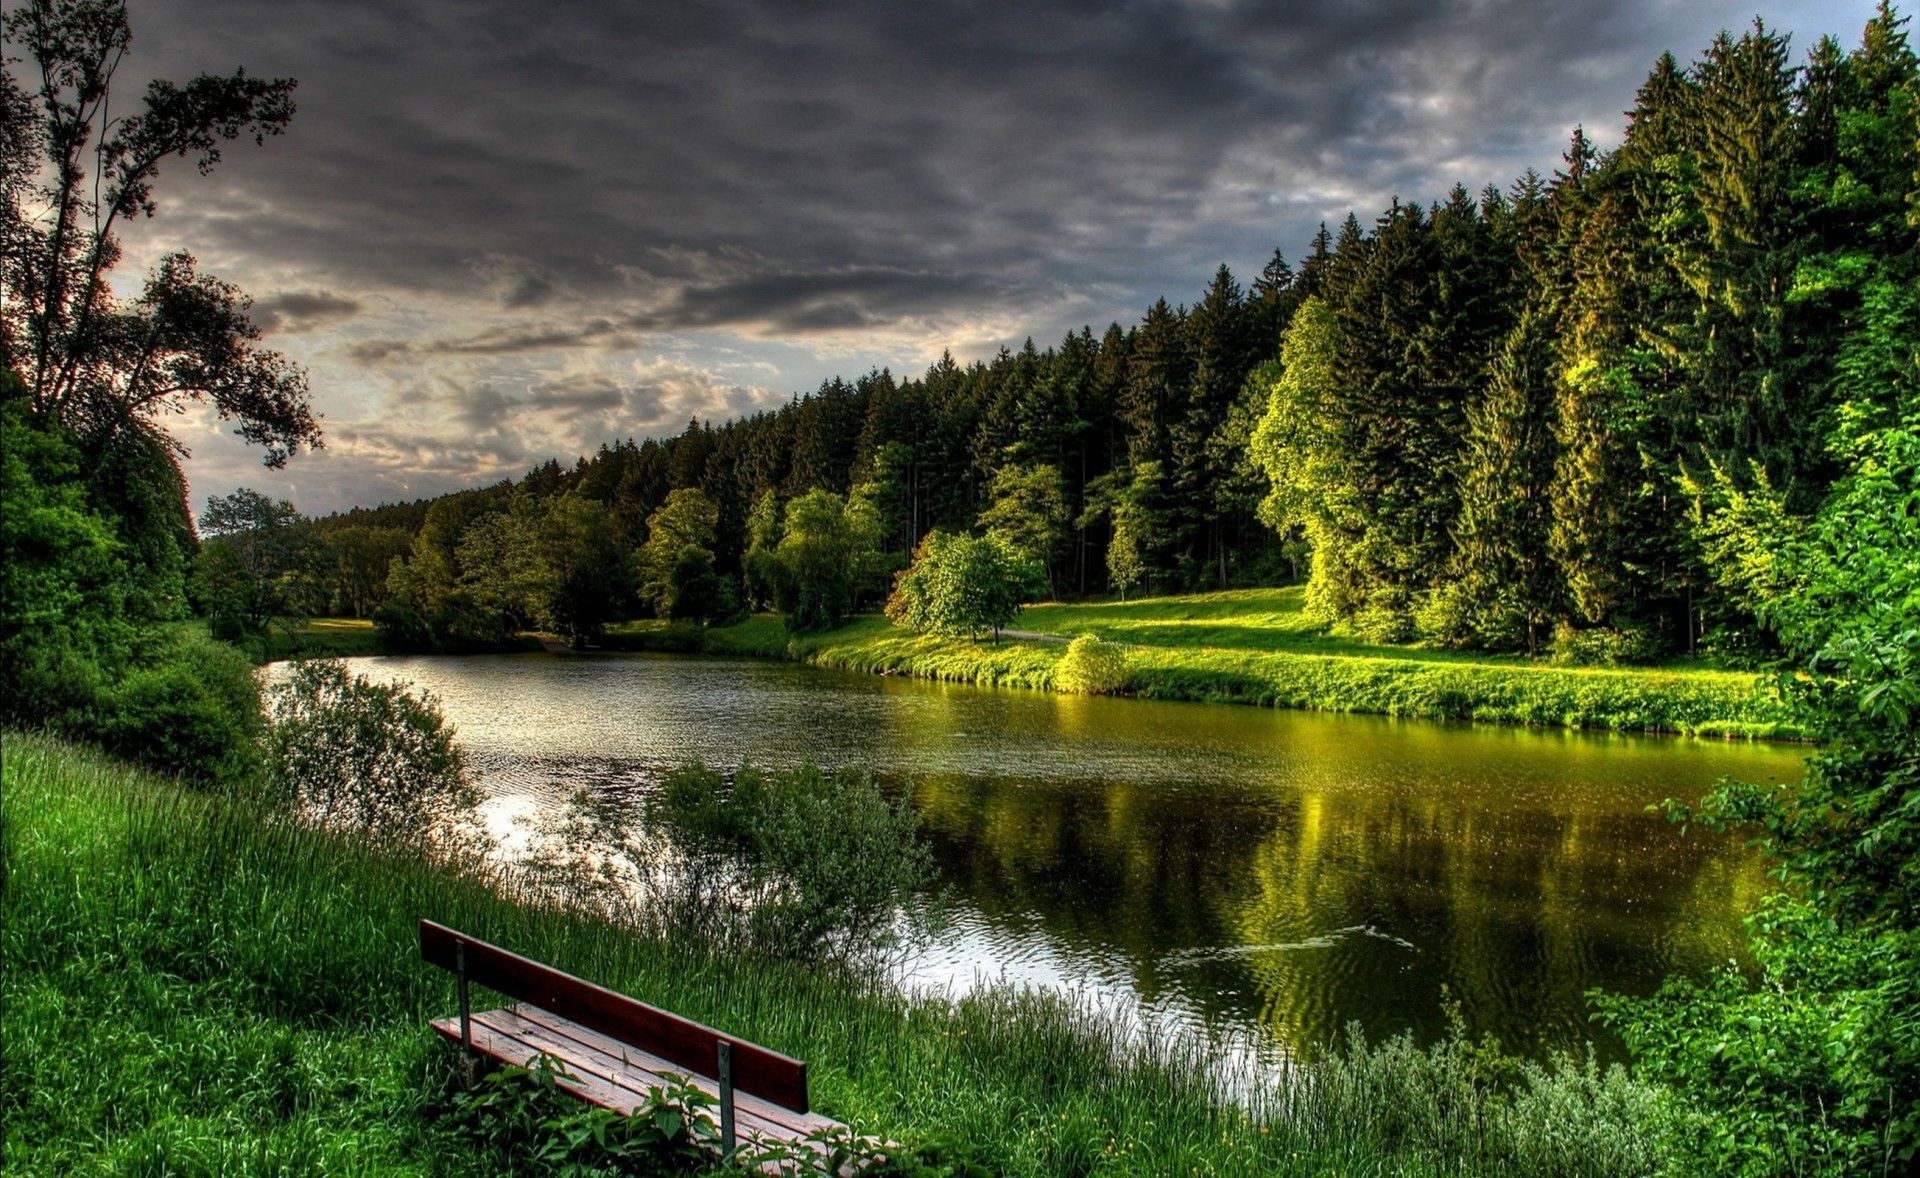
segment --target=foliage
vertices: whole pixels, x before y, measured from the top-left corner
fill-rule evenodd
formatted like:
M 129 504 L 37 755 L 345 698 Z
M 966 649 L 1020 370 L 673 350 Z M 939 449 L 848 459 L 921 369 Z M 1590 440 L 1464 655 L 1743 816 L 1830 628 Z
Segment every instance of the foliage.
M 1065 484 L 1057 468 L 1044 464 L 1029 466 L 1005 466 L 994 475 L 989 504 L 980 514 L 978 522 L 985 533 L 1037 566 L 1050 583 L 1056 549 L 1064 542 L 1069 515 Z
M 719 1136 L 712 1111 L 717 1101 L 691 1082 L 655 1090 L 628 1115 L 584 1105 L 561 1084 L 573 1080 L 553 1059 L 541 1055 L 525 1066 L 505 1065 L 489 1070 L 474 1088 L 455 1089 L 447 1100 L 446 1123 L 470 1140 L 543 1173 L 571 1175 L 684 1173 L 704 1168 L 719 1154 Z
M 675 569 L 689 549 L 704 555 L 710 571 L 719 510 L 709 497 L 697 489 L 681 488 L 670 492 L 664 504 L 647 519 L 647 540 L 640 553 L 641 597 L 652 606 L 657 616 L 705 616 L 675 611 L 676 596 L 672 584 Z
M 710 552 L 689 544 L 681 550 L 669 573 L 665 589 L 669 617 L 675 620 L 713 621 L 723 619 L 735 612 L 736 600 L 733 583 L 717 574 Z
M 45 723 L 89 706 L 103 686 L 122 672 L 132 654 L 135 627 L 128 616 L 129 576 L 114 523 L 90 505 L 77 447 L 68 430 L 35 422 L 12 374 L 0 374 L 0 529 L 0 720 L 15 726 Z
M 430 693 L 416 695 L 402 686 L 381 684 L 351 673 L 339 660 L 300 660 L 288 665 L 284 680 L 272 687 L 269 765 L 275 789 L 303 818 L 326 830 L 347 832 L 370 843 L 459 854 L 477 849 L 484 842 L 473 813 L 479 796 L 467 773 L 463 756 Z
M 914 891 L 929 879 L 932 858 L 918 835 L 918 815 L 907 800 L 888 800 L 870 776 L 852 771 L 828 773 L 811 766 L 770 773 L 747 767 L 730 776 L 695 765 L 671 773 L 643 809 L 643 831 L 666 842 L 677 861 L 667 868 L 676 897 L 673 907 L 712 938 L 738 941 L 780 955 L 864 961 L 892 946 L 898 918 Z
M 1129 679 L 1128 659 L 1125 648 L 1116 643 L 1104 641 L 1094 634 L 1086 633 L 1077 637 L 1072 641 L 1055 669 L 1053 681 L 1056 690 L 1076 694 L 1117 694 L 1127 688 Z
M 35 415 L 63 424 L 96 445 L 129 428 L 161 436 L 158 420 L 192 402 L 208 402 L 249 441 L 265 447 L 268 465 L 279 466 L 301 448 L 319 445 L 320 428 L 308 405 L 305 375 L 278 354 L 261 348 L 245 297 L 235 287 L 198 272 L 194 258 L 180 251 L 162 259 L 135 300 L 116 300 L 108 277 L 122 254 L 115 234 L 123 223 L 155 212 L 154 184 L 163 161 L 188 158 L 204 174 L 219 163 L 222 145 L 245 137 L 260 143 L 284 130 L 293 113 L 292 80 L 201 74 L 183 85 L 154 80 L 138 103 L 110 102 L 115 75 L 132 40 L 124 4 L 31 0 L 5 15 L 6 40 L 32 62 L 41 85 L 28 97 L 8 73 L 0 88 L 4 138 L 22 158 L 9 158 L 0 283 L 11 295 L 0 306 L 0 366 L 22 374 Z
M 534 523 L 515 537 L 527 550 L 525 559 L 534 619 L 557 630 L 579 646 L 598 636 L 606 624 L 617 617 L 633 590 L 632 558 L 622 543 L 610 509 L 601 504 L 577 495 L 564 495 L 548 501 Z
M 1643 625 L 1629 625 L 1618 628 L 1581 628 L 1562 622 L 1555 629 L 1551 646 L 1553 662 L 1571 666 L 1627 666 L 1647 663 L 1655 660 L 1667 645 L 1655 630 Z
M 517 629 L 538 627 L 562 634 L 578 646 L 590 643 L 630 607 L 636 591 L 635 562 L 623 539 L 616 515 L 605 504 L 578 494 L 562 493 L 543 498 L 502 487 L 467 493 L 436 502 L 429 510 L 406 558 L 393 560 L 385 583 L 389 600 L 374 613 L 390 643 L 402 649 L 467 650 L 500 648 Z
M 1651 1000 L 1602 996 L 1599 1009 L 1621 1030 L 1643 1074 L 1687 1096 L 1688 1110 L 1672 1127 L 1669 1148 L 1685 1169 L 1730 1174 L 1892 1174 L 1909 1168 L 1920 1115 L 1915 1113 L 1920 1071 L 1920 936 L 1909 928 L 1875 932 L 1844 926 L 1809 903 L 1779 895 L 1752 920 L 1759 980 L 1728 967 L 1703 982 L 1671 978 Z
M 265 633 L 276 619 L 295 624 L 324 603 L 320 582 L 322 559 L 320 547 L 310 533 L 298 526 L 301 518 L 291 502 L 273 500 L 249 488 L 240 488 L 225 496 L 210 497 L 198 523 L 208 541 L 195 563 L 191 589 L 196 603 L 215 637 L 230 642 Z
M 104 747 L 136 762 L 199 783 L 231 788 L 254 784 L 261 763 L 257 745 L 263 730 L 261 695 L 250 660 L 236 648 L 196 636 L 189 629 L 179 628 L 150 638 L 128 673 L 104 691 L 84 722 L 73 722 L 71 728 L 88 732 Z
M 917 632 L 972 638 L 987 629 L 996 635 L 1018 615 L 1022 601 L 1041 591 L 1041 563 L 993 532 L 983 537 L 946 534 L 935 530 L 922 541 L 911 565 L 897 576 L 894 591 L 887 603 L 887 616 L 895 622 Z
M 1677 1147 L 1702 1163 L 1731 1172 L 1886 1173 L 1910 1170 L 1920 1154 L 1920 912 L 1920 517 L 1920 362 L 1909 322 L 1897 330 L 1878 313 L 1916 301 L 1884 297 L 1855 323 L 1850 346 L 1876 358 L 1870 365 L 1839 365 L 1832 381 L 1839 408 L 1825 423 L 1824 451 L 1840 475 L 1816 507 L 1801 510 L 1788 480 L 1757 476 L 1743 486 L 1724 464 L 1696 483 L 1704 508 L 1696 533 L 1726 587 L 1753 608 L 1786 655 L 1779 682 L 1798 722 L 1823 741 L 1802 782 L 1787 787 L 1725 782 L 1697 806 L 1668 802 L 1675 820 L 1757 831 L 1786 888 L 1751 919 L 1758 978 L 1724 974 L 1701 986 L 1675 980 L 1649 1001 L 1609 997 L 1603 1009 L 1645 1057 L 1648 1073 L 1684 1087 L 1699 1104 L 1703 1130 Z M 1826 57 L 1836 70 L 1910 79 L 1915 65 L 1898 18 L 1883 8 L 1857 58 Z M 1768 54 L 1744 43 L 1718 46 L 1725 69 Z M 1732 220 L 1743 210 L 1736 190 L 1719 216 Z
M 755 500 L 747 524 L 748 541 L 743 560 L 747 604 L 754 609 L 770 609 L 777 601 L 780 579 L 779 566 L 775 554 L 780 538 L 781 514 L 779 501 L 772 490 L 768 488 Z
M 853 611 L 857 594 L 870 579 L 877 560 L 875 521 L 865 512 L 854 510 L 842 496 L 817 488 L 789 502 L 785 507 L 781 539 L 772 553 L 777 605 L 787 613 L 789 626 L 798 632 L 837 625 Z

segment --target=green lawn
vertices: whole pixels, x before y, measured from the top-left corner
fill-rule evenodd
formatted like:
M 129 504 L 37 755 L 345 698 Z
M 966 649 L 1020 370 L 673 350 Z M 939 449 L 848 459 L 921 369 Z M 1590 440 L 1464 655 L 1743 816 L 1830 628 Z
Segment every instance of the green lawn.
M 1523 655 L 1499 655 L 1370 642 L 1353 636 L 1334 633 L 1306 613 L 1304 587 L 1245 589 L 1200 594 L 1084 604 L 1042 603 L 1025 608 L 1016 624 L 1019 629 L 1071 638 L 1089 632 L 1107 640 L 1143 646 L 1225 649 L 1377 657 L 1423 661 L 1502 666 L 1539 665 Z M 1657 665 L 1663 670 L 1712 670 L 1704 663 L 1668 659 Z
M 1126 646 L 1128 673 L 1123 695 L 1546 726 L 1747 737 L 1794 736 L 1769 685 L 1755 674 L 1675 661 L 1648 667 L 1596 668 L 1558 666 L 1545 660 L 1372 644 L 1328 631 L 1304 615 L 1301 588 L 1230 591 L 1133 601 L 1028 606 L 1015 622 L 1016 630 L 1047 637 L 973 641 L 911 634 L 874 615 L 861 616 L 834 630 L 793 636 L 776 616 L 758 615 L 728 626 L 706 628 L 650 622 L 629 623 L 609 636 L 610 645 L 790 658 L 832 668 L 998 686 L 1051 689 L 1068 640 L 1085 632 Z
M 338 618 L 311 618 L 297 624 L 292 635 L 293 646 L 299 654 L 311 656 L 344 657 L 386 653 L 388 647 L 370 619 Z

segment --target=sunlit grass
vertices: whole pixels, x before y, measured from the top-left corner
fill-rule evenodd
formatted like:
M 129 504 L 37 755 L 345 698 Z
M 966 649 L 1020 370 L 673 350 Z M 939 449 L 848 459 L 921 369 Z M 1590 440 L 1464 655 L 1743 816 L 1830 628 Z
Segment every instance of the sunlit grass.
M 862 616 L 835 630 L 793 636 L 776 615 L 757 615 L 732 625 L 710 628 L 637 622 L 615 632 L 616 643 L 795 659 L 831 668 L 996 686 L 1052 689 L 1066 640 L 1086 632 L 1126 646 L 1129 669 L 1123 695 L 1510 724 L 1758 738 L 1792 736 L 1768 684 L 1752 673 L 1679 664 L 1624 668 L 1564 667 L 1541 660 L 1374 644 L 1328 632 L 1302 611 L 1302 591 L 1296 587 L 1071 605 L 1050 603 L 1027 607 L 1013 625 L 1017 631 L 1046 635 L 1047 639 L 949 639 L 911 634 L 874 615 Z
M 434 1112 L 452 1069 L 426 1020 L 454 1009 L 453 979 L 417 961 L 416 920 L 426 915 L 807 1060 L 822 1110 L 894 1140 L 955 1139 L 975 1145 L 997 1171 L 1013 1174 L 1598 1173 L 1647 1171 L 1669 1104 L 1657 1089 L 1571 1067 L 1535 1075 L 1507 1097 L 1475 1111 L 1471 1057 L 1457 1043 L 1429 1053 L 1404 1044 L 1331 1053 L 1320 1080 L 1268 1066 L 1237 1078 L 1254 1111 L 1219 1098 L 1216 1045 L 1190 1040 L 1149 1047 L 1122 1021 L 1069 999 L 995 989 L 957 1002 L 910 998 L 818 968 L 713 953 L 698 944 L 662 941 L 580 915 L 512 903 L 490 882 L 283 823 L 249 805 L 194 793 L 50 739 L 7 735 L 4 760 L 4 1052 L 0 1067 L 7 1173 L 499 1173 L 504 1161 L 437 1127 Z

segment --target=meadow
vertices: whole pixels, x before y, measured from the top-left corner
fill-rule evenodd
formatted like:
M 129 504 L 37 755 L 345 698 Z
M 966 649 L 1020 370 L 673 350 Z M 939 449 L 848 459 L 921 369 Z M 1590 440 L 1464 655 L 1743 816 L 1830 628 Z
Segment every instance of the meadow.
M 1116 694 L 1431 719 L 1744 738 L 1794 737 L 1766 680 L 1752 672 L 1724 670 L 1684 659 L 1636 667 L 1574 667 L 1538 660 L 1366 642 L 1331 631 L 1306 615 L 1299 586 L 1084 604 L 1043 603 L 1025 608 L 1008 636 L 970 640 L 917 635 L 868 614 L 832 630 L 794 635 L 772 614 L 714 627 L 649 622 L 631 623 L 609 634 L 609 645 L 791 658 L 830 668 L 995 686 L 1056 690 L 1057 669 L 1071 638 L 1087 633 L 1123 647 L 1126 672 Z

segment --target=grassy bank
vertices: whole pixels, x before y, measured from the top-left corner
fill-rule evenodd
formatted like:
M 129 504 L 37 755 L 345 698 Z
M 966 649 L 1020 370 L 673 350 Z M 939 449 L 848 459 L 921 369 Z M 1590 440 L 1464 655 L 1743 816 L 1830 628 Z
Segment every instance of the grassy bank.
M 1126 647 L 1125 695 L 1422 718 L 1734 737 L 1791 737 L 1778 705 L 1756 675 L 1681 662 L 1632 668 L 1565 667 L 1514 657 L 1377 645 L 1328 633 L 1304 615 L 1297 589 L 1238 591 L 1121 603 L 1032 606 L 1019 615 L 1018 630 L 1038 637 L 978 642 L 913 635 L 875 617 L 862 617 L 834 631 L 793 637 L 774 616 L 757 616 L 733 625 L 706 629 L 641 622 L 615 633 L 616 643 L 793 658 L 826 667 L 987 685 L 1052 689 L 1066 639 L 1086 632 Z
M 974 1144 L 994 1170 L 1013 1174 L 1606 1173 L 1648 1169 L 1654 1133 L 1671 1106 L 1655 1089 L 1574 1069 L 1535 1078 L 1490 1099 L 1470 1049 L 1419 1051 L 1405 1044 L 1330 1058 L 1315 1085 L 1273 1085 L 1264 1125 L 1210 1097 L 1201 1048 L 1141 1054 L 1106 1018 L 1058 1001 L 999 992 L 957 1003 L 908 999 L 854 985 L 826 971 L 755 960 L 718 960 L 695 945 L 661 943 L 587 918 L 512 904 L 492 884 L 309 831 L 44 738 L 7 735 L 4 759 L 4 1062 L 0 1067 L 5 1169 L 10 1173 L 497 1173 L 506 1167 L 435 1120 L 450 1079 L 450 1056 L 424 1023 L 455 1008 L 453 979 L 416 961 L 415 920 L 430 916 L 810 1061 L 818 1107 L 865 1130 L 910 1142 L 949 1137 Z

